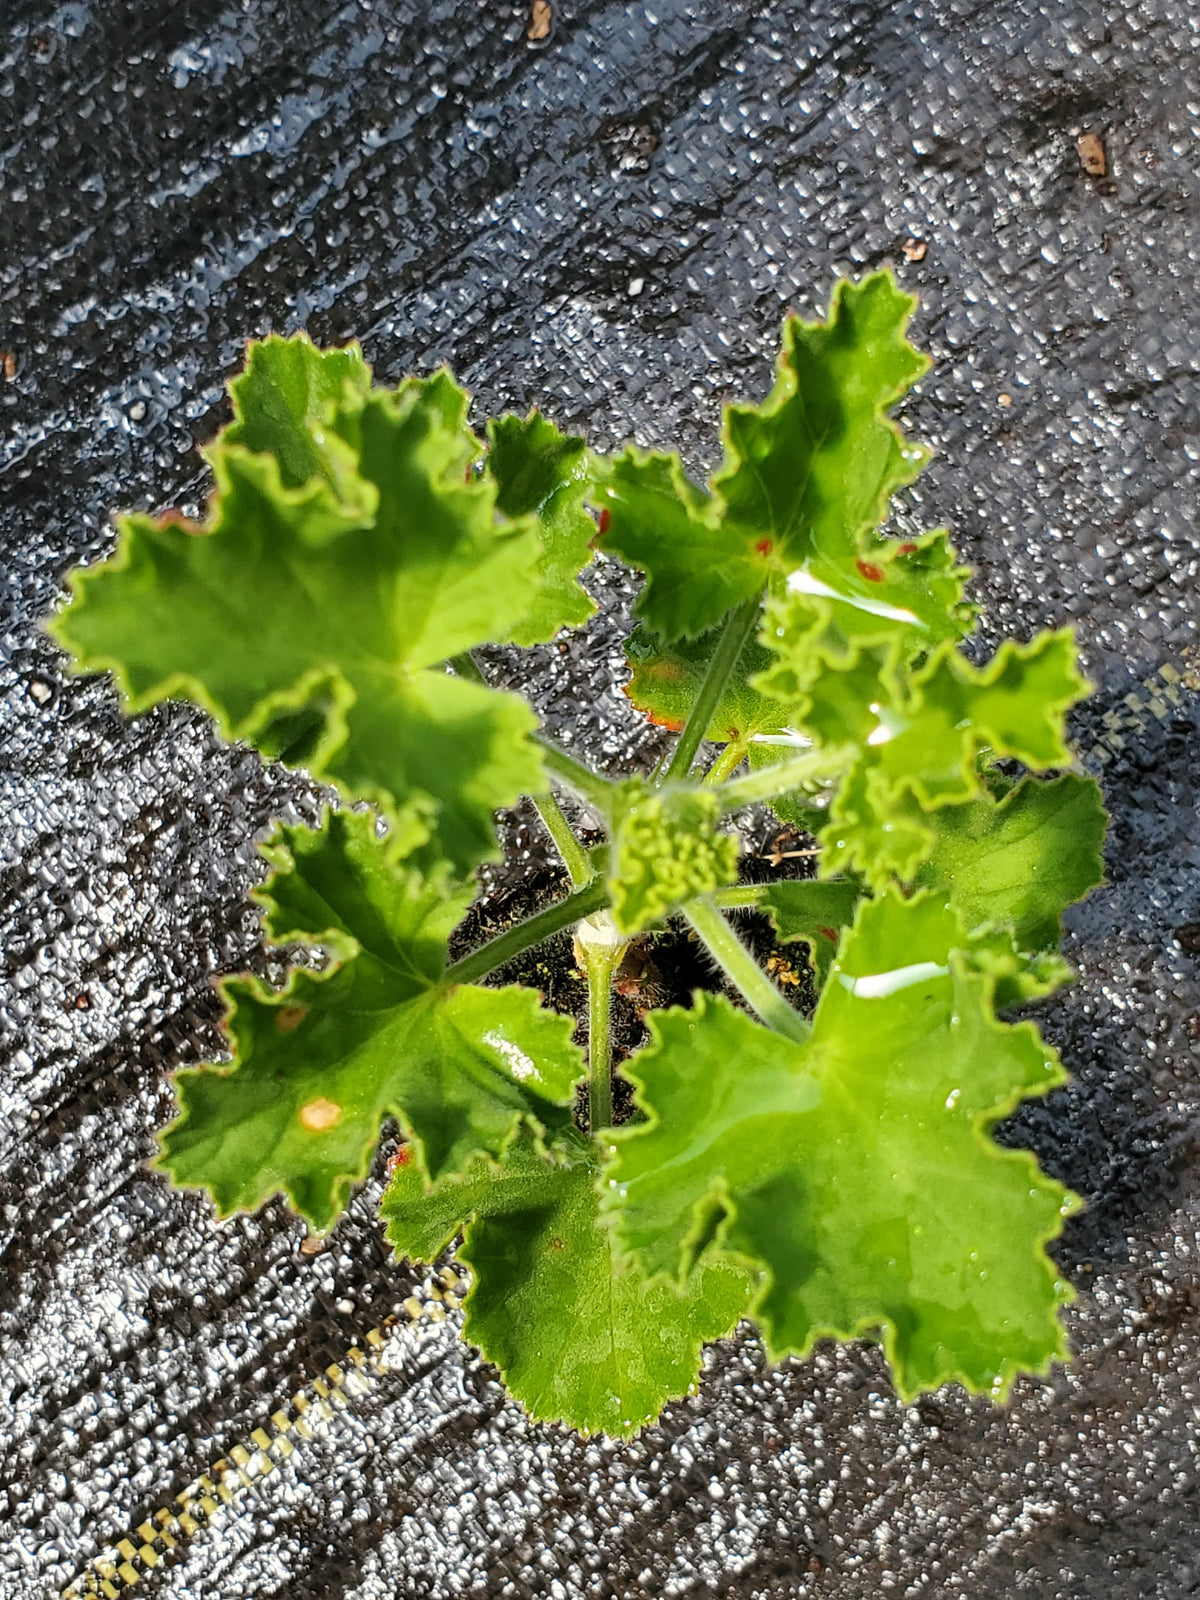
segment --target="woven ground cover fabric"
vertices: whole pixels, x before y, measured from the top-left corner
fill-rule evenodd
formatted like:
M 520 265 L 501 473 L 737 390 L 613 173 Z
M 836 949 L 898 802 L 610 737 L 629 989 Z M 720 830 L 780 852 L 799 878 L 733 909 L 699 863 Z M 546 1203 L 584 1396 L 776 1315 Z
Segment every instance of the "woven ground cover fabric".
M 1200 1590 L 1200 1240 L 1195 1131 L 1200 1095 L 1200 737 L 1200 532 L 1200 40 L 1191 0 L 560 1 L 548 38 L 531 45 L 529 6 L 504 0 L 178 0 L 11 0 L 0 20 L 0 1205 L 0 1594 L 384 1600 L 393 1596 L 1011 1597 L 1175 1600 Z M 1074 1080 L 1005 1129 L 1088 1201 L 1057 1250 L 1080 1295 L 1067 1317 L 1076 1363 L 1047 1382 L 1022 1382 L 1004 1411 L 950 1389 L 905 1408 L 873 1347 L 830 1348 L 772 1370 L 749 1336 L 711 1351 L 699 1390 L 633 1443 L 616 1445 L 530 1425 L 447 1321 L 424 1315 L 426 1277 L 393 1266 L 374 1218 L 383 1165 L 322 1251 L 278 1205 L 226 1224 L 143 1169 L 171 1103 L 166 1074 L 217 1046 L 214 974 L 271 968 L 247 894 L 258 873 L 253 843 L 275 816 L 312 816 L 314 787 L 216 739 L 204 715 L 175 705 L 125 723 L 107 680 L 71 680 L 40 627 L 68 566 L 109 550 L 114 506 L 198 510 L 208 483 L 195 449 L 226 417 L 223 387 L 248 337 L 305 326 L 319 343 L 358 337 L 384 380 L 448 360 L 487 412 L 534 403 L 596 440 L 681 445 L 694 466 L 711 464 L 722 402 L 764 392 L 783 310 L 818 311 L 834 276 L 888 263 L 922 299 L 914 335 L 937 361 L 903 413 L 937 457 L 896 513 L 902 526 L 948 524 L 975 572 L 985 643 L 1073 620 L 1096 691 L 1072 731 L 1113 812 L 1107 886 L 1071 917 L 1067 948 L 1080 979 L 1040 1013 Z M 647 735 L 618 689 L 629 584 L 604 565 L 589 578 L 604 611 L 585 638 L 532 652 L 532 693 L 551 727 L 620 771 L 645 753 Z M 519 818 L 506 830 L 514 863 L 545 860 L 535 827 Z

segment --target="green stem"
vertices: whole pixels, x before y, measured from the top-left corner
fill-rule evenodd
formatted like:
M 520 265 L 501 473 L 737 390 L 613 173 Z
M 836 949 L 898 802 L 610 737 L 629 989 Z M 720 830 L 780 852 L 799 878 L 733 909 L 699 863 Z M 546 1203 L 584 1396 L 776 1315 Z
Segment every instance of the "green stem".
M 832 777 L 847 764 L 852 752 L 849 748 L 838 747 L 807 752 L 787 761 L 755 771 L 742 778 L 722 785 L 718 791 L 723 813 L 727 814 L 749 804 L 767 801 L 815 780 Z
M 474 982 L 556 933 L 605 907 L 608 902 L 608 889 L 603 880 L 595 880 L 586 887 L 537 913 L 492 939 L 452 964 L 443 975 L 443 982 L 453 984 Z
M 617 932 L 609 915 L 604 911 L 581 923 L 576 931 L 576 949 L 584 963 L 588 984 L 589 1127 L 593 1135 L 610 1126 L 612 1121 L 611 1001 L 614 976 L 628 944 Z
M 713 785 L 723 782 L 730 777 L 744 759 L 749 748 L 748 741 L 743 740 L 730 743 L 716 758 L 703 779 L 704 785 Z
M 589 1131 L 594 1134 L 612 1124 L 611 1049 L 610 1026 L 613 967 L 591 960 L 587 964 L 589 1007 Z
M 682 913 L 725 974 L 764 1023 L 769 1027 L 798 1043 L 806 1042 L 810 1034 L 808 1024 L 788 1003 L 738 938 L 719 909 L 705 898 L 689 902 L 682 909 Z
M 546 769 L 574 792 L 600 810 L 606 816 L 609 809 L 612 784 L 600 775 L 595 773 L 539 734 L 535 740 L 541 751 Z
M 533 802 L 567 869 L 574 889 L 581 889 L 595 877 L 595 872 L 588 854 L 573 832 L 559 803 L 552 794 L 533 797 Z
M 736 664 L 759 613 L 760 597 L 757 596 L 730 611 L 695 701 L 666 772 L 666 781 L 682 779 L 686 777 L 719 703 L 728 679 Z
M 732 886 L 711 892 L 707 897 L 711 903 L 723 909 L 746 909 L 759 905 L 766 895 L 771 886 L 770 884 L 749 884 Z
M 575 837 L 556 799 L 550 794 L 531 797 L 541 819 L 552 838 L 567 868 L 574 886 L 579 889 L 592 880 L 595 875 L 585 850 Z M 547 766 L 554 769 L 551 755 L 564 765 L 556 770 L 566 783 L 589 799 L 598 793 L 593 786 L 591 792 L 581 787 L 584 776 L 598 783 L 605 782 L 544 740 L 539 740 Z M 487 681 L 470 651 L 450 657 L 450 664 L 457 675 L 475 683 L 487 686 Z M 607 809 L 607 788 L 601 805 Z

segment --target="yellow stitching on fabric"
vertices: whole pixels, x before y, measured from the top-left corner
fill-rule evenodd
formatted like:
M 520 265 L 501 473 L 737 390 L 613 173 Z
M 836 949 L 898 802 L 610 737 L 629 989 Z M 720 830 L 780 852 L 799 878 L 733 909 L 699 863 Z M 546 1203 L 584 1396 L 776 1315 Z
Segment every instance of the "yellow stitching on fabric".
M 1099 738 L 1082 758 L 1082 765 L 1092 770 L 1102 769 L 1123 752 L 1127 737 L 1143 730 L 1154 720 L 1164 721 L 1183 700 L 1183 690 L 1200 690 L 1200 670 L 1187 663 L 1186 656 L 1180 667 L 1166 662 L 1101 718 L 1101 732 Z
M 176 1496 L 173 1506 L 160 1508 L 95 1558 L 61 1593 L 60 1600 L 119 1600 L 165 1559 L 254 1484 L 261 1481 L 316 1433 L 309 1416 L 327 1421 L 349 1406 L 350 1399 L 369 1392 L 372 1379 L 388 1371 L 385 1353 L 388 1336 L 395 1328 L 444 1320 L 447 1311 L 458 1310 L 467 1281 L 462 1273 L 447 1266 L 403 1301 L 403 1315 L 391 1316 L 365 1334 L 365 1350 L 357 1344 L 347 1349 L 343 1363 L 333 1363 L 258 1426 Z

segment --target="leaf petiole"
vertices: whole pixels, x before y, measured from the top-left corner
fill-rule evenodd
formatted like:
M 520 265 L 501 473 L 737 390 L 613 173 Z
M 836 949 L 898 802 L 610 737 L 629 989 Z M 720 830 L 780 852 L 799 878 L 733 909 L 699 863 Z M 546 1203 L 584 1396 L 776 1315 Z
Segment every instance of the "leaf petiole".
M 758 906 L 766 896 L 771 884 L 746 884 L 715 890 L 707 897 L 711 903 L 722 909 L 746 909 Z
M 530 797 L 569 872 L 573 886 L 578 889 L 590 882 L 595 875 L 586 852 L 575 836 L 557 800 L 550 794 Z M 449 663 L 457 675 L 486 687 L 487 680 L 471 652 L 463 652 L 450 658 Z M 579 772 L 575 772 L 573 779 L 563 778 L 576 791 L 580 788 Z M 573 769 L 579 765 L 563 753 L 555 751 L 565 761 L 572 762 Z M 542 741 L 544 758 L 550 747 Z
M 809 1025 L 787 1002 L 728 924 L 721 910 L 706 897 L 689 902 L 680 911 L 727 977 L 763 1022 L 769 1027 L 798 1043 L 806 1042 L 810 1034 Z
M 580 920 L 606 907 L 609 900 L 608 888 L 603 879 L 595 879 L 584 888 L 547 907 L 483 944 L 448 967 L 443 975 L 443 982 L 453 984 L 476 982 L 517 956 Z
M 731 742 L 717 757 L 702 780 L 705 785 L 714 785 L 727 781 L 745 758 L 749 748 L 749 742 L 745 740 Z
M 541 735 L 536 735 L 534 741 L 540 749 L 547 770 L 575 793 L 598 809 L 605 817 L 608 813 L 613 785 L 601 775 L 594 772 Z
M 836 747 L 808 752 L 773 766 L 762 768 L 739 779 L 721 785 L 717 790 L 723 813 L 728 814 L 750 804 L 768 801 L 818 779 L 829 779 L 837 776 L 853 757 L 853 747 Z
M 557 799 L 551 794 L 531 797 L 542 822 L 553 841 L 568 871 L 574 889 L 581 889 L 593 880 L 596 873 L 590 857 L 574 833 Z
M 756 596 L 729 612 L 693 706 L 665 773 L 664 782 L 686 778 L 716 710 L 729 677 L 756 622 L 760 609 L 760 596 Z

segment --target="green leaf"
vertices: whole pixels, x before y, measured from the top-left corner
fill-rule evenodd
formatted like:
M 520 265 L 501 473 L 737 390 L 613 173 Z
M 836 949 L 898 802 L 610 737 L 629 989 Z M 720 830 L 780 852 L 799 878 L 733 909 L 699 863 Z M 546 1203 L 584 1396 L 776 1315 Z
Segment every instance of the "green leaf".
M 282 991 L 245 977 L 222 983 L 232 1064 L 183 1071 L 175 1076 L 181 1114 L 164 1132 L 158 1163 L 178 1185 L 208 1188 L 222 1213 L 255 1207 L 279 1190 L 319 1229 L 331 1227 L 355 1182 L 366 1175 L 384 1117 L 395 1116 L 411 1141 L 422 1173 L 434 1179 L 467 1166 L 480 1151 L 499 1158 L 523 1126 L 538 1140 L 565 1127 L 584 1060 L 571 1039 L 573 1019 L 544 1011 L 534 991 L 517 986 L 501 989 L 443 983 L 447 940 L 472 898 L 473 887 L 419 874 L 401 857 L 422 835 L 419 819 L 409 818 L 402 836 L 379 837 L 374 816 L 335 812 L 319 831 L 285 827 L 268 853 L 276 872 L 259 893 L 272 941 L 316 943 L 328 956 L 323 971 L 294 970 Z
M 972 963 L 996 976 L 996 1004 L 1008 1006 L 1046 995 L 1071 978 L 1071 969 L 1058 955 L 1063 911 L 1103 881 L 1102 849 L 1108 820 L 1095 781 L 1069 774 L 1050 782 L 1027 778 L 997 801 L 991 797 L 970 804 L 941 808 L 927 817 L 934 834 L 933 854 L 916 873 L 916 883 L 944 897 L 960 914 L 971 935 Z
M 584 1432 L 627 1437 L 656 1418 L 667 1402 L 685 1394 L 696 1378 L 703 1342 L 728 1335 L 746 1306 L 750 1286 L 745 1272 L 729 1263 L 707 1262 L 690 1274 L 681 1292 L 661 1281 L 648 1283 L 636 1269 L 614 1261 L 612 1235 L 599 1219 L 594 1162 L 576 1138 L 570 1165 L 550 1165 L 523 1141 L 512 1145 L 498 1169 L 480 1164 L 464 1176 L 447 1179 L 426 1193 L 412 1167 L 399 1167 L 381 1205 L 388 1238 L 400 1254 L 431 1263 L 466 1225 L 459 1259 L 470 1267 L 474 1279 L 466 1301 L 464 1335 L 499 1369 L 507 1388 L 536 1421 L 559 1421 Z
M 892 494 L 918 474 L 929 452 L 909 442 L 885 414 L 930 366 L 929 359 L 910 346 L 904 334 L 917 301 L 899 290 L 890 272 L 879 272 L 856 284 L 840 279 L 834 287 L 826 322 L 806 323 L 795 317 L 787 319 L 774 388 L 761 406 L 730 405 L 725 418 L 726 461 L 712 484 L 733 521 L 764 530 L 776 544 L 771 556 L 790 572 L 813 554 L 835 557 L 852 554 L 862 536 L 882 521 Z
M 223 442 L 211 451 L 219 490 L 205 527 L 135 515 L 121 519 L 119 548 L 112 560 L 72 578 L 73 598 L 51 630 L 87 670 L 113 670 L 131 712 L 177 694 L 196 700 L 212 712 L 226 738 L 246 739 L 395 814 L 415 798 L 436 803 L 435 847 L 463 873 L 497 851 L 493 812 L 544 786 L 540 758 L 529 738 L 536 721 L 523 700 L 448 676 L 437 664 L 481 642 L 508 636 L 525 614 L 542 551 L 536 525 L 529 519 L 496 521 L 494 485 L 486 477 L 463 481 L 471 440 L 446 421 L 466 400 L 444 375 L 406 385 L 396 394 L 347 388 L 323 425 L 326 442 L 353 457 L 357 492 L 341 499 L 321 476 L 289 488 L 274 457 Z
M 539 565 L 537 586 L 530 609 L 511 637 L 516 644 L 526 646 L 552 639 L 561 628 L 583 625 L 596 611 L 595 603 L 577 581 L 579 572 L 591 561 L 596 525 L 582 504 L 591 484 L 586 449 L 582 438 L 564 434 L 535 409 L 524 419 L 509 414 L 488 424 L 490 446 L 486 467 L 497 488 L 497 509 L 510 518 L 536 517 L 544 551 Z
M 942 645 L 918 671 L 908 675 L 876 651 L 863 651 L 849 668 L 820 676 L 794 711 L 800 726 L 810 730 L 818 746 L 858 742 L 861 753 L 830 804 L 828 824 L 821 833 L 823 876 L 858 870 L 877 886 L 894 877 L 908 881 L 933 848 L 934 834 L 928 811 L 981 798 L 986 794 L 980 758 L 1011 757 L 1038 771 L 1071 763 L 1064 730 L 1066 711 L 1089 689 L 1077 670 L 1074 640 L 1069 630 L 1042 634 L 1026 647 L 1008 640 L 986 666 L 977 669 L 951 645 Z
M 698 636 L 715 627 L 729 610 L 762 592 L 772 572 L 765 552 L 754 549 L 764 536 L 723 520 L 720 502 L 688 478 L 677 455 L 643 451 L 632 445 L 615 458 L 593 458 L 594 495 L 602 514 L 598 545 L 646 573 L 646 583 L 634 607 L 635 615 L 669 641 Z
M 802 940 L 808 944 L 812 965 L 820 981 L 824 981 L 837 948 L 842 929 L 850 924 L 862 892 L 860 886 L 848 880 L 822 881 L 812 880 L 792 881 L 770 884 L 758 906 L 769 915 L 781 943 Z
M 343 498 L 356 499 L 352 460 L 323 434 L 326 417 L 348 392 L 364 396 L 370 388 L 371 372 L 356 342 L 339 349 L 318 350 L 303 333 L 288 338 L 272 335 L 248 346 L 245 369 L 229 384 L 235 419 L 204 453 L 211 459 L 228 445 L 240 445 L 250 452 L 269 455 L 277 461 L 283 485 L 294 490 L 303 487 L 312 477 L 321 477 Z
M 987 1131 L 1021 1101 L 1064 1081 L 1061 1065 L 1030 1024 L 1004 1025 L 993 1017 L 990 977 L 973 971 L 962 954 L 967 939 L 956 913 L 925 895 L 907 901 L 891 892 L 863 905 L 820 997 L 809 1041 L 798 1045 L 759 1026 L 723 1000 L 698 996 L 695 1008 L 653 1015 L 651 1045 L 624 1065 L 649 1120 L 612 1131 L 616 1150 L 604 1203 L 624 1248 L 648 1271 L 677 1279 L 704 1258 L 731 1259 L 765 1274 L 752 1308 L 773 1355 L 804 1354 L 824 1335 L 847 1339 L 880 1330 L 899 1394 L 905 1398 L 951 1380 L 1003 1397 L 1018 1370 L 1039 1372 L 1067 1352 L 1056 1312 L 1067 1294 L 1044 1250 L 1075 1202 L 1062 1186 L 1041 1174 L 1029 1152 L 1001 1149 Z
M 960 913 L 969 931 L 988 925 L 1011 927 L 1020 950 L 1056 950 L 1062 933 L 1062 911 L 1104 881 L 1102 850 L 1108 820 L 1094 780 L 1068 773 L 1050 782 L 1026 778 L 998 802 L 989 797 L 971 804 L 940 809 L 930 819 L 935 838 L 933 853 L 918 871 L 916 882 L 943 894 Z
M 905 542 L 879 539 L 863 541 L 858 557 L 812 561 L 789 577 L 785 594 L 768 600 L 762 637 L 773 653 L 766 668 L 754 682 L 755 689 L 788 704 L 802 697 L 822 673 L 852 669 L 863 650 L 882 647 L 891 650 L 897 659 L 907 664 L 946 641 L 963 639 L 973 627 L 978 611 L 961 599 L 968 570 L 957 565 L 946 533 L 939 531 Z
M 721 806 L 716 790 L 677 786 L 656 790 L 640 779 L 629 779 L 614 790 L 612 836 L 608 873 L 614 922 L 621 933 L 631 935 L 658 921 L 682 901 L 736 881 L 738 868 L 737 839 L 719 829 Z
M 655 724 L 679 732 L 688 719 L 721 631 L 715 629 L 694 639 L 670 643 L 641 624 L 626 641 L 626 654 L 633 675 L 623 692 Z M 788 713 L 782 705 L 751 688 L 748 680 L 770 667 L 773 657 L 753 636 L 746 643 L 724 689 L 704 737 L 718 743 L 740 743 L 762 732 L 774 732 L 787 726 Z
M 885 414 L 929 365 L 903 336 L 916 301 L 900 292 L 889 273 L 878 273 L 855 285 L 841 280 L 833 290 L 827 322 L 808 324 L 793 316 L 786 321 L 774 388 L 761 406 L 729 406 L 724 427 L 725 459 L 707 492 L 688 479 L 675 455 L 647 454 L 633 448 L 597 467 L 597 502 L 607 514 L 605 547 L 646 572 L 647 580 L 635 612 L 668 641 L 703 633 L 734 607 L 814 560 L 853 563 L 867 534 L 883 517 L 891 494 L 917 474 L 928 453 L 906 441 Z

